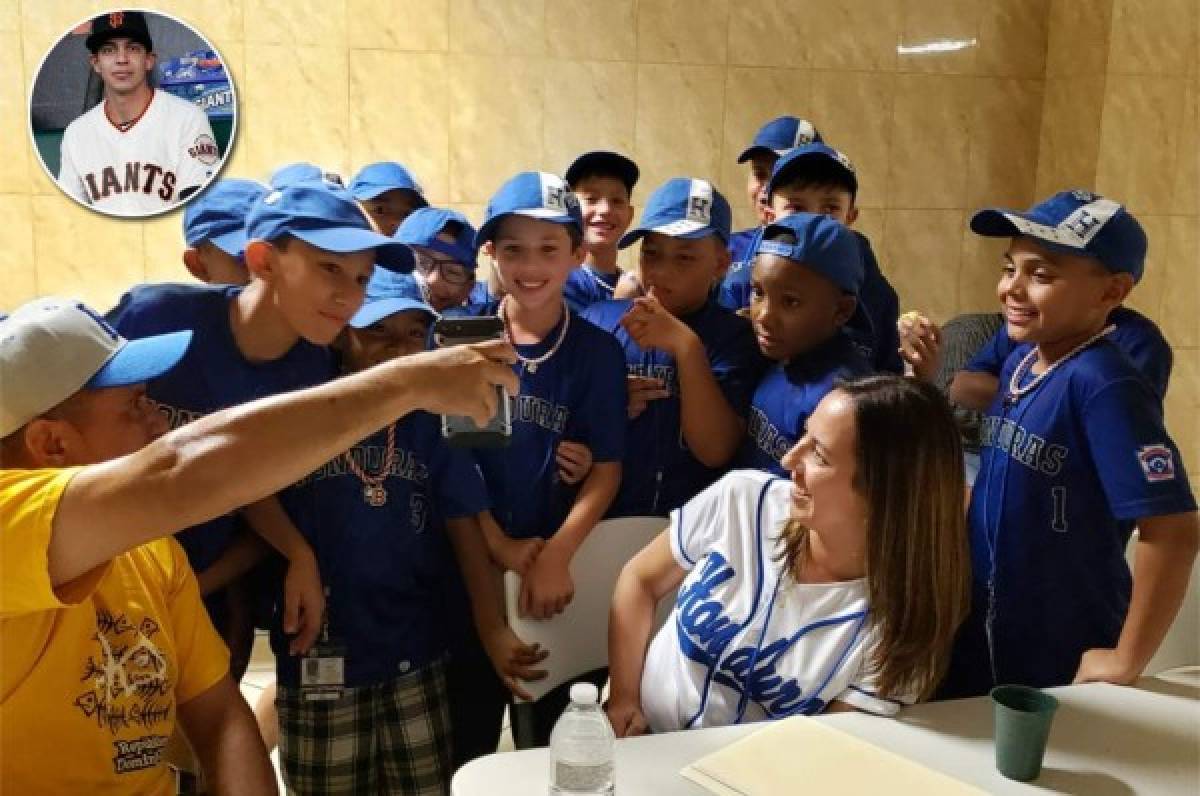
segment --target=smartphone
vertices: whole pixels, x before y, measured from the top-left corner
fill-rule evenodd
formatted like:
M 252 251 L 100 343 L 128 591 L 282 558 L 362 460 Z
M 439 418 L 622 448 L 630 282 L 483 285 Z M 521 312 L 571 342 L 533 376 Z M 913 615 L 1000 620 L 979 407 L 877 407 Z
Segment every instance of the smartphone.
M 497 386 L 497 412 L 484 426 L 478 426 L 469 416 L 442 415 L 442 436 L 454 447 L 477 448 L 495 448 L 507 446 L 511 439 L 511 399 L 502 387 Z M 434 338 L 438 347 L 445 347 L 501 339 L 505 336 L 503 320 L 495 316 L 476 317 L 441 317 L 434 324 Z

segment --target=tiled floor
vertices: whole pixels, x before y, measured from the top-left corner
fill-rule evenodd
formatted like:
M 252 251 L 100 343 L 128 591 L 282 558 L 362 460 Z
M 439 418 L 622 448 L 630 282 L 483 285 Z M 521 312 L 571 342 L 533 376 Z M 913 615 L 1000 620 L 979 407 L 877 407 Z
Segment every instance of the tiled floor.
M 261 694 L 275 679 L 274 660 L 266 634 L 260 632 L 256 638 L 249 666 L 240 684 L 242 694 L 253 709 Z M 497 751 L 510 751 L 514 749 L 507 713 L 505 715 L 500 744 Z M 279 768 L 278 750 L 273 750 L 271 756 L 281 793 L 284 788 Z

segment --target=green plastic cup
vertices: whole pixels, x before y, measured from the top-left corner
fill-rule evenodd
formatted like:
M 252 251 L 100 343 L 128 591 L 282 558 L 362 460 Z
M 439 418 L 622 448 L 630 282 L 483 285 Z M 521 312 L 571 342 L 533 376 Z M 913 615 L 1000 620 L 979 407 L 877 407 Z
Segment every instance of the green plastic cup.
M 1006 685 L 993 688 L 990 694 L 994 707 L 995 760 L 998 770 L 1006 777 L 1017 781 L 1028 782 L 1036 779 L 1040 772 L 1053 718 L 1059 704 L 1057 699 L 1035 688 L 1017 685 Z

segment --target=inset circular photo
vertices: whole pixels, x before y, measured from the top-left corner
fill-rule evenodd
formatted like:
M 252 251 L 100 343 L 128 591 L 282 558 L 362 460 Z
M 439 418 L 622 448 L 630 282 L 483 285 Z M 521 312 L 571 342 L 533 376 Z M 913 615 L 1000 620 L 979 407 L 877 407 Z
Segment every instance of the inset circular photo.
M 48 174 L 67 195 L 91 209 L 116 217 L 146 217 L 169 211 L 198 194 L 219 173 L 236 134 L 236 94 L 222 58 L 210 41 L 186 23 L 159 12 L 115 9 L 83 21 L 65 33 L 47 52 L 35 77 L 29 112 L 32 141 Z

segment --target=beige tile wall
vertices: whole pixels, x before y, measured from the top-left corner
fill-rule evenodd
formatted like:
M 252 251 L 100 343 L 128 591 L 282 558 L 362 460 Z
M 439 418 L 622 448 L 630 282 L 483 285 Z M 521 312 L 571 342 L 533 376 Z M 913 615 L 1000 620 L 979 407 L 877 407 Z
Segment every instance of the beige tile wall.
M 608 146 L 634 154 L 645 172 L 635 202 L 664 178 L 686 173 L 715 180 L 731 201 L 739 227 L 751 221 L 737 155 L 763 120 L 786 112 L 808 117 L 856 162 L 861 176 L 860 222 L 907 307 L 924 307 L 940 318 L 993 306 L 998 247 L 965 232 L 970 211 L 986 202 L 1022 206 L 1062 186 L 1089 186 L 1124 200 L 1144 219 L 1152 241 L 1152 263 L 1132 303 L 1158 319 L 1177 349 L 1176 375 L 1168 402 L 1171 423 L 1200 474 L 1200 166 L 1197 161 L 1197 59 L 1200 23 L 1196 0 L 632 0 L 205 0 L 144 3 L 177 14 L 208 35 L 228 60 L 241 100 L 238 142 L 225 173 L 262 178 L 280 162 L 306 158 L 348 175 L 367 161 L 401 159 L 417 173 L 433 202 L 450 204 L 477 218 L 498 183 L 521 168 L 560 170 L 578 150 Z M 64 290 L 104 306 L 135 280 L 181 278 L 179 214 L 143 223 L 100 220 L 61 197 L 26 144 L 27 93 L 41 56 L 66 27 L 106 5 L 95 0 L 11 0 L 0 7 L 0 214 L 0 310 L 40 293 Z

